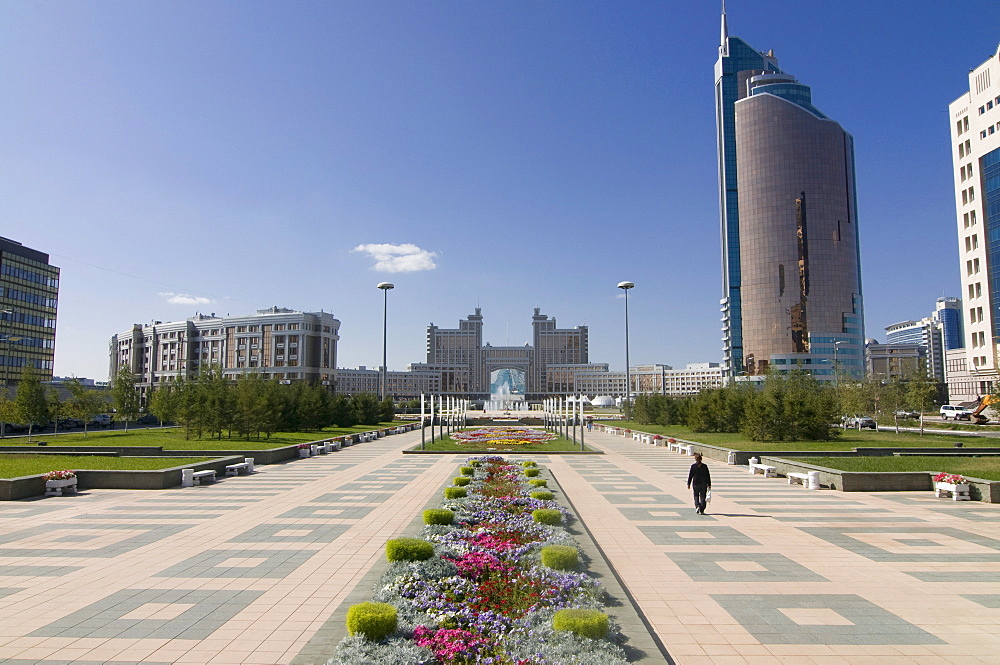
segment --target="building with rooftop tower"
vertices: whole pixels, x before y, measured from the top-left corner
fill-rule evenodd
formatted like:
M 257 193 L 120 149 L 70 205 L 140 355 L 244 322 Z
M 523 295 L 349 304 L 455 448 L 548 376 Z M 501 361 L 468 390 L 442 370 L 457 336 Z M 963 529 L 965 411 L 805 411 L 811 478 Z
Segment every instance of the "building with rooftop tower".
M 724 353 L 723 371 L 727 376 L 760 375 L 769 371 L 807 370 L 821 380 L 832 380 L 838 371 L 855 376 L 864 375 L 864 333 L 855 188 L 853 138 L 812 103 L 810 88 L 780 68 L 773 51 L 759 52 L 737 37 L 730 37 L 723 4 L 720 45 L 715 77 L 724 295 L 721 301 Z

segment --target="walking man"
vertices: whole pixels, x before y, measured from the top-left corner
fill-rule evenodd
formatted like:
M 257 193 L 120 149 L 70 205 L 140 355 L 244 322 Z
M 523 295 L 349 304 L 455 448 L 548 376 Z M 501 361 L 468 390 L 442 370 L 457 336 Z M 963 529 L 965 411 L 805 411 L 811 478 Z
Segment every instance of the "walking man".
M 694 501 L 697 514 L 705 514 L 705 510 L 707 506 L 707 494 L 711 489 L 711 481 L 709 469 L 702 461 L 702 454 L 694 454 L 695 461 L 690 468 L 687 484 L 688 488 L 693 488 Z

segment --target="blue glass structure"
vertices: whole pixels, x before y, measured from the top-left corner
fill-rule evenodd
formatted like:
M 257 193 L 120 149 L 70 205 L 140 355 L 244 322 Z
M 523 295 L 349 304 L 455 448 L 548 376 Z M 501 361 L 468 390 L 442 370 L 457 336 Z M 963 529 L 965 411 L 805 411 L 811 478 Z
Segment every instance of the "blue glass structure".
M 724 350 L 725 354 L 724 373 L 731 376 L 742 373 L 743 361 L 740 239 L 736 155 L 735 102 L 745 97 L 745 79 L 740 81 L 740 72 L 782 73 L 773 55 L 760 53 L 738 37 L 729 37 L 723 11 L 720 55 L 715 68 L 715 85 L 719 174 L 723 280 L 725 300 Z

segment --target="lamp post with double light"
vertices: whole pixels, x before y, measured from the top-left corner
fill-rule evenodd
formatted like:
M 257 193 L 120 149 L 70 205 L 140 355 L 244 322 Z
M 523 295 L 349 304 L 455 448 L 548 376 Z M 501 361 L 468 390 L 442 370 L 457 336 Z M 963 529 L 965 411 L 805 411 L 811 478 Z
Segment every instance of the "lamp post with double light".
M 629 281 L 622 281 L 616 286 L 624 291 L 625 305 L 625 344 L 626 366 L 626 393 L 625 400 L 627 417 L 631 416 L 631 380 L 630 369 L 629 346 L 629 329 L 628 306 L 628 290 L 634 288 L 635 284 Z
M 388 290 L 394 289 L 394 284 L 387 282 L 381 282 L 376 287 L 383 290 L 384 296 L 383 327 L 383 361 L 382 365 L 381 398 L 384 401 L 387 395 L 387 302 L 387 296 Z

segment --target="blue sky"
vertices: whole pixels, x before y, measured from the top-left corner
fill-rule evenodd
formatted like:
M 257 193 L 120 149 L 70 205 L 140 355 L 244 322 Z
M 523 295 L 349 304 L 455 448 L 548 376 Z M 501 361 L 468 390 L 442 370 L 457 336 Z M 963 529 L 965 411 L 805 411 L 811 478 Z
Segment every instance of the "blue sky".
M 590 359 L 624 370 L 622 279 L 637 283 L 629 295 L 632 363 L 718 361 L 721 355 L 719 299 L 721 284 L 713 80 L 719 33 L 717 2 L 579 1 L 136 2 L 8 1 L 0 4 L 0 86 L 4 91 L 0 153 L 0 234 L 47 253 L 62 270 L 55 372 L 104 379 L 109 336 L 139 322 L 180 320 L 199 311 L 238 314 L 273 305 L 333 312 L 342 322 L 338 366 L 377 365 L 381 362 L 382 294 L 375 284 L 391 280 L 389 368 L 424 361 L 426 325 L 449 327 L 481 305 L 487 340 L 496 344 L 529 342 L 532 308 L 540 307 L 563 327 L 590 326 Z M 939 295 L 960 296 L 946 105 L 968 89 L 967 72 L 995 53 L 1000 36 L 1000 4 L 996 0 L 926 1 L 748 2 L 729 0 L 729 31 L 761 50 L 774 49 L 782 67 L 813 88 L 813 102 L 855 136 L 867 336 L 883 339 L 885 325 L 930 314 Z

